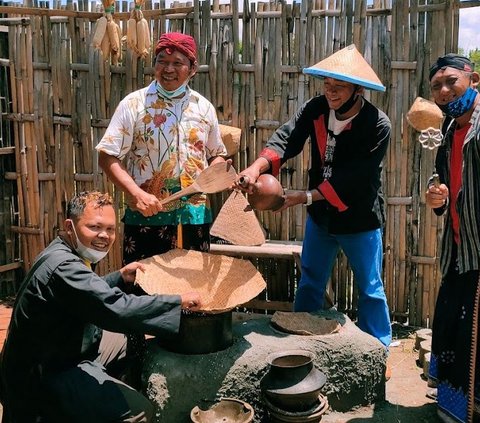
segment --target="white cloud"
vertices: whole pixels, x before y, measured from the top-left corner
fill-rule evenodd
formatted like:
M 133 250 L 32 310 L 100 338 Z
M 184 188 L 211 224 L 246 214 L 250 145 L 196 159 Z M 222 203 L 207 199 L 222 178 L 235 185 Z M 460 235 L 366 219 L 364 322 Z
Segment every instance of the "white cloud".
M 478 48 L 480 49 L 480 33 L 478 29 L 478 22 L 480 22 L 480 6 L 476 6 L 478 7 L 473 7 L 460 9 L 459 41 L 459 47 L 463 49 L 466 54 L 471 50 Z

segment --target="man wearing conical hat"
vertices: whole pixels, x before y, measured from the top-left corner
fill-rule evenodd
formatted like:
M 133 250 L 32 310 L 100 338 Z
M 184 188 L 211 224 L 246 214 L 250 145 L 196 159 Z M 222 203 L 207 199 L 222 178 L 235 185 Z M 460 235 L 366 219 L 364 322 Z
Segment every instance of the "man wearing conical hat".
M 440 256 L 442 279 L 436 303 L 432 329 L 432 343 L 430 377 L 436 381 L 439 417 L 445 422 L 480 422 L 480 352 L 478 336 L 479 318 L 480 270 L 480 97 L 478 90 L 480 75 L 474 69 L 474 63 L 466 56 L 450 53 L 438 58 L 429 71 L 430 88 L 434 101 L 446 115 L 442 130 L 444 137 L 436 153 L 435 168 L 438 175 L 438 182 L 432 177 L 428 183 L 426 202 L 436 214 L 445 216 Z
M 324 79 L 324 95 L 314 97 L 305 103 L 291 119 L 276 130 L 255 162 L 240 173 L 241 181 L 248 180 L 250 184 L 242 189 L 251 193 L 255 182 L 261 173 L 278 174 L 281 165 L 302 152 L 306 142 L 310 139 L 311 151 L 308 191 L 286 191 L 284 205 L 280 210 L 300 205 L 307 206 L 307 216 L 302 255 L 302 275 L 297 288 L 294 307 L 294 311 L 315 311 L 323 308 L 325 291 L 338 252 L 341 248 L 348 258 L 353 270 L 359 293 L 358 310 L 358 327 L 377 338 L 387 347 L 391 340 L 391 328 L 388 308 L 381 275 L 382 265 L 382 228 L 384 224 L 384 201 L 381 190 L 381 175 L 382 163 L 390 137 L 391 124 L 387 116 L 362 97 L 364 89 L 385 90 L 376 74 L 354 46 L 349 46 L 309 68 L 304 69 L 304 73 Z

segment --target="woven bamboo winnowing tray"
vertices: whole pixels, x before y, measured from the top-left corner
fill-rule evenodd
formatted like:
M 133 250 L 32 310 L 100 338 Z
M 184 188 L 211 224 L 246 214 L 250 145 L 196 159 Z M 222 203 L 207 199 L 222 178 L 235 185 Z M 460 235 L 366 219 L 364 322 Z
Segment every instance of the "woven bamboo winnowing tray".
M 248 202 L 243 193 L 238 191 L 233 191 L 225 202 L 210 230 L 211 235 L 219 237 L 235 245 L 250 246 L 265 244 L 265 236 L 260 224 L 254 212 Z
M 286 312 L 276 311 L 271 320 L 272 325 L 285 332 L 300 335 L 324 335 L 334 333 L 339 331 L 341 327 L 337 320 L 333 320 L 318 316 L 315 316 L 307 312 Z
M 200 294 L 202 302 L 201 312 L 218 313 L 230 310 L 251 300 L 266 288 L 266 283 L 262 276 L 250 261 L 231 257 L 189 250 L 175 249 L 164 254 L 156 255 L 140 261 L 145 267 L 145 272 L 138 272 L 136 281 L 147 294 L 175 294 L 180 295 L 194 291 Z

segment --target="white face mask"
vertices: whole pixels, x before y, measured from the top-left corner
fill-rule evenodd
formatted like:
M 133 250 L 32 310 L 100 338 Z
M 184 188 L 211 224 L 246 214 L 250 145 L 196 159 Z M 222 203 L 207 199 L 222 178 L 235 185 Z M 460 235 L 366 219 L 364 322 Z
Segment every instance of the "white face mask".
M 76 232 L 75 227 L 72 220 L 72 228 L 75 235 L 77 246 L 75 250 L 79 255 L 83 259 L 88 261 L 91 263 L 97 263 L 102 259 L 108 254 L 108 250 L 106 251 L 99 251 L 85 246 L 79 239 Z
M 159 95 L 165 98 L 170 99 L 177 97 L 178 97 L 185 94 L 188 83 L 188 78 L 184 83 L 175 90 L 171 91 L 165 90 L 160 83 L 157 83 L 157 87 L 156 88 Z

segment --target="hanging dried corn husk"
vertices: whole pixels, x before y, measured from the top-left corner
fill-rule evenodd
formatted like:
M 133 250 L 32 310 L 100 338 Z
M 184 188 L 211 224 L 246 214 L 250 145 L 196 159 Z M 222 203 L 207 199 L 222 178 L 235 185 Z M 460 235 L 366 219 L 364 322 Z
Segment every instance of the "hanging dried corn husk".
M 115 0 L 102 0 L 104 8 L 104 15 L 97 20 L 91 43 L 94 48 L 101 50 L 104 60 L 110 59 L 112 64 L 118 64 L 119 60 L 121 60 L 121 53 L 122 47 L 121 43 L 122 37 L 122 33 L 120 28 L 113 18 Z
M 135 8 L 130 12 L 130 17 L 127 23 L 127 48 L 129 48 L 138 56 L 144 59 L 148 56 L 151 45 L 150 32 L 148 21 L 143 17 L 143 13 L 141 10 L 145 0 L 135 0 Z

